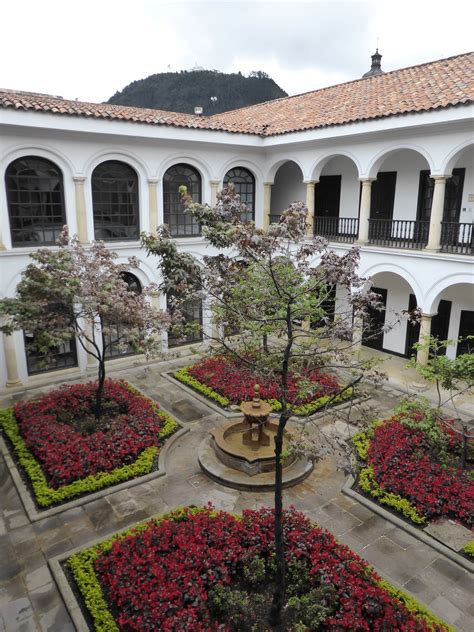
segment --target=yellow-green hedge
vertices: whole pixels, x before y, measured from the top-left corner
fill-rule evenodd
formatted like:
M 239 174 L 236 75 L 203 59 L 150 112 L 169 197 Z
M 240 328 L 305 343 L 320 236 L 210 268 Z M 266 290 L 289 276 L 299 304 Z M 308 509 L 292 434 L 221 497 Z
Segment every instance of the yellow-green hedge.
M 19 428 L 13 413 L 13 409 L 9 408 L 0 411 L 0 425 L 11 443 L 18 461 L 30 480 L 36 502 L 41 507 L 48 507 L 65 501 L 83 494 L 92 492 L 150 473 L 153 468 L 158 452 L 158 447 L 151 447 L 144 449 L 134 462 L 115 469 L 109 472 L 100 472 L 55 489 L 49 485 L 40 465 L 26 445 L 20 433 Z M 158 436 L 162 439 L 169 437 L 177 430 L 178 424 L 172 417 L 162 411 L 151 399 L 153 406 L 164 422 L 163 427 Z M 128 384 L 130 390 L 144 397 L 142 393 Z

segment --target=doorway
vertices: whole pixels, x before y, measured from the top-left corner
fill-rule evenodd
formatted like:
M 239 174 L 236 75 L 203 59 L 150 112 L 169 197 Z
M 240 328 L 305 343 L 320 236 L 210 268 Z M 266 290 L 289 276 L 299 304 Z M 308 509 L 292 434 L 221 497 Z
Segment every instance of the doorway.
M 467 336 L 474 336 L 474 311 L 462 310 L 460 316 L 459 337 L 465 338 Z M 474 341 L 463 340 L 457 344 L 456 356 L 467 353 L 472 353 L 474 349 Z
M 315 215 L 318 217 L 330 217 L 335 218 L 339 217 L 341 186 L 341 175 L 329 175 L 327 176 L 320 176 L 319 182 L 316 186 L 315 199 Z

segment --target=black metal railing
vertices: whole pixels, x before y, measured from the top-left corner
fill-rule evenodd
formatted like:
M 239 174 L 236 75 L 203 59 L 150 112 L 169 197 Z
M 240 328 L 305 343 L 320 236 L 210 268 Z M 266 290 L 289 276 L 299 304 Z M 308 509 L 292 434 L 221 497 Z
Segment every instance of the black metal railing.
M 275 224 L 279 222 L 281 217 L 281 214 L 269 214 L 269 224 Z
M 336 217 L 314 217 L 314 229 L 315 235 L 322 236 L 333 242 L 353 243 L 358 238 L 358 232 L 359 222 L 358 218 Z
M 459 254 L 474 254 L 474 231 L 472 223 L 442 222 L 441 225 L 441 252 L 445 252 Z
M 418 249 L 424 248 L 428 242 L 429 230 L 429 221 L 369 219 L 369 243 L 371 244 L 392 247 Z

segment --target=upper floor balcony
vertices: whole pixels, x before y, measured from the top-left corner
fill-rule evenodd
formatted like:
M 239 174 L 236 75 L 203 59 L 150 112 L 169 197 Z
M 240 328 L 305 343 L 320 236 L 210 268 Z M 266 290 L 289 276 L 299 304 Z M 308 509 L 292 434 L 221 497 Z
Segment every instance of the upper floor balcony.
M 468 188 L 474 177 L 467 152 L 460 152 L 446 175 L 432 175 L 424 157 L 411 150 L 400 150 L 379 161 L 378 170 L 374 167 L 371 177 L 361 178 L 356 164 L 346 156 L 334 156 L 325 163 L 316 180 L 297 183 L 302 174 L 297 164 L 287 161 L 276 172 L 273 183 L 267 183 L 266 199 L 269 223 L 278 221 L 280 208 L 286 208 L 292 200 L 305 199 L 309 212 L 309 235 L 320 235 L 332 242 L 408 250 L 425 250 L 435 252 L 466 255 L 474 255 L 474 199 Z

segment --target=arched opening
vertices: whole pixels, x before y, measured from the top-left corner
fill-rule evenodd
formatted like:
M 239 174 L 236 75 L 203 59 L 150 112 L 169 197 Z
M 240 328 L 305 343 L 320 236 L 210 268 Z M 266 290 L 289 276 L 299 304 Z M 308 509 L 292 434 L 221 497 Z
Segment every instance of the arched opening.
M 139 209 L 138 176 L 134 169 L 127 164 L 116 160 L 112 160 L 101 163 L 94 169 L 91 180 L 92 186 L 93 215 L 94 221 L 94 234 L 96 240 L 115 241 L 136 240 L 139 236 Z
M 243 167 L 236 167 L 229 170 L 224 177 L 224 186 L 227 186 L 232 183 L 236 192 L 240 197 L 241 202 L 247 206 L 248 210 L 247 212 L 242 214 L 242 221 L 255 221 L 255 179 L 252 173 L 247 169 Z
M 334 156 L 324 165 L 315 188 L 315 215 L 314 224 L 315 234 L 322 236 L 331 241 L 344 242 L 353 242 L 357 239 L 358 231 L 358 214 L 359 192 L 360 187 L 358 169 L 352 160 L 345 156 Z
M 108 333 L 104 336 L 106 345 L 105 350 L 105 360 L 115 357 L 120 356 L 134 355 L 136 352 L 130 344 L 125 347 L 120 343 L 123 336 L 123 326 L 119 323 L 107 323 L 107 329 Z M 125 271 L 120 274 L 122 278 L 127 285 L 129 291 L 138 294 L 142 294 L 142 286 L 138 278 L 133 274 L 127 271 Z
M 197 236 L 201 234 L 201 228 L 199 224 L 190 214 L 185 212 L 180 191 L 180 187 L 185 186 L 188 194 L 192 197 L 193 201 L 200 203 L 202 196 L 202 186 L 201 177 L 198 171 L 190 165 L 182 163 L 171 166 L 165 173 L 163 180 L 163 191 L 164 221 L 169 227 L 171 236 L 176 237 L 186 237 Z
M 270 223 L 274 223 L 279 221 L 279 217 L 283 211 L 287 209 L 294 201 L 306 201 L 306 187 L 303 181 L 303 174 L 299 166 L 294 161 L 287 161 L 280 166 L 275 175 L 274 183 L 272 188 L 270 212 Z
M 390 247 L 407 248 L 424 248 L 428 242 L 432 196 L 432 191 L 429 187 L 433 181 L 430 177 L 430 167 L 425 157 L 411 149 L 399 149 L 381 157 L 377 163 L 376 180 L 372 183 L 371 192 L 369 228 L 369 243 Z
M 26 156 L 13 161 L 7 168 L 5 177 L 12 246 L 33 246 L 54 244 L 66 222 L 63 182 L 62 172 L 58 166 L 49 160 L 36 156 Z
M 473 204 L 469 200 L 469 192 L 474 191 L 474 146 L 465 147 L 451 162 L 452 166 L 451 175 L 447 180 L 446 184 L 441 236 L 441 251 L 459 254 L 474 254 L 474 232 L 473 228 L 474 216 Z
M 385 308 L 381 311 L 371 310 L 368 318 L 364 320 L 363 345 L 377 350 L 389 352 L 400 356 L 409 357 L 414 354 L 412 345 L 418 341 L 419 329 L 406 320 L 400 318 L 403 313 L 414 310 L 417 306 L 417 301 L 415 293 L 411 285 L 402 277 L 392 272 L 382 272 L 372 275 L 372 291 L 377 293 Z
M 446 353 L 448 357 L 453 358 L 463 353 L 474 353 L 474 342 L 467 340 L 467 336 L 474 336 L 474 312 L 472 300 L 473 286 L 467 283 L 456 283 L 442 290 L 433 302 L 432 313 L 436 312 L 431 321 L 431 335 L 436 337 L 440 340 L 452 340 L 453 344 L 448 346 Z

